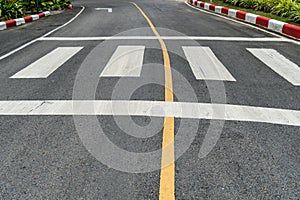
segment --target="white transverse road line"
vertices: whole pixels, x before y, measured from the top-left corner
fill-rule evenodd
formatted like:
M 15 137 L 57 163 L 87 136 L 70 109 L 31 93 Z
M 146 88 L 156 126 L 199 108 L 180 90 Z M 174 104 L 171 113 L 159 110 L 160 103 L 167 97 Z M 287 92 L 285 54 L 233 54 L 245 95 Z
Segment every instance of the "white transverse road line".
M 281 38 L 275 38 L 265 37 L 261 38 L 237 37 L 220 37 L 200 36 L 161 36 L 161 39 L 166 40 L 193 40 L 214 41 L 230 41 L 237 42 L 235 41 L 248 42 L 289 42 L 290 40 L 291 39 Z M 37 39 L 40 41 L 92 41 L 113 40 L 157 40 L 157 37 L 153 36 L 115 36 L 111 37 L 45 37 Z
M 76 101 L 72 100 L 57 100 L 33 101 L 29 100 L 21 101 L 0 101 L 0 115 L 45 115 L 49 116 L 68 115 L 107 115 L 130 116 L 143 116 L 166 117 L 205 119 L 210 119 L 236 121 L 258 122 L 265 123 L 277 124 L 295 126 L 300 126 L 300 111 L 296 110 L 279 109 L 238 105 L 224 104 L 197 103 L 183 102 L 148 101 L 104 100 L 85 101 L 81 100 Z
M 145 47 L 146 46 L 118 46 L 112 57 L 110 59 L 100 76 L 101 77 L 139 77 L 141 73 L 143 62 Z
M 96 8 L 94 9 L 98 11 L 105 10 L 107 10 L 110 14 L 112 12 L 112 8 Z
M 85 8 L 83 5 L 82 8 L 79 13 L 78 13 L 70 20 L 66 23 L 56 28 L 40 37 L 33 40 L 17 48 L 2 56 L 0 56 L 0 61 L 13 54 L 25 48 L 38 41 L 42 38 L 48 36 L 58 30 L 66 26 L 75 20 L 85 9 Z
M 44 56 L 30 65 L 25 68 L 17 73 L 11 77 L 9 78 L 46 78 L 62 65 L 82 49 L 84 47 L 59 47 Z
M 275 50 L 273 49 L 250 48 L 249 48 L 246 49 L 273 70 L 288 81 L 295 86 L 300 86 L 300 67 L 286 58 Z
M 197 80 L 210 80 L 231 81 L 236 81 L 235 79 L 226 68 L 218 59 L 209 47 L 186 46 L 182 47 L 182 48 L 194 74 Z

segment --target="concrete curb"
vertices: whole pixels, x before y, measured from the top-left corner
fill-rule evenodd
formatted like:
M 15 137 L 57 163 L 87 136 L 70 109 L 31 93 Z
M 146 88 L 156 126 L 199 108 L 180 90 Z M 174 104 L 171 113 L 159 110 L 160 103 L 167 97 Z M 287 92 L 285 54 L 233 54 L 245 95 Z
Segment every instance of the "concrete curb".
M 50 15 L 50 11 L 46 11 L 35 15 L 27 16 L 23 18 L 14 19 L 5 21 L 4 22 L 0 22 L 0 30 L 4 30 L 11 27 L 18 26 L 19 26 L 26 23 L 37 20 L 43 17 L 48 16 Z
M 296 39 L 300 39 L 300 26 L 297 26 L 283 22 L 265 17 L 246 12 L 228 8 L 227 7 L 219 6 L 212 4 L 196 0 L 188 0 L 188 3 L 198 8 L 202 8 L 206 10 L 212 11 L 217 13 L 229 16 L 253 24 L 258 25 L 270 30 L 292 37 Z

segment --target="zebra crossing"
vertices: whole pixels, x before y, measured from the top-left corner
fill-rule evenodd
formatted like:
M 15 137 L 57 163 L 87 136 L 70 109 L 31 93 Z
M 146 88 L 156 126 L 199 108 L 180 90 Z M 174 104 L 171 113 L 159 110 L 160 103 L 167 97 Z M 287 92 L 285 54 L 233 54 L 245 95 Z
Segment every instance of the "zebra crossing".
M 100 76 L 101 77 L 139 77 L 141 73 L 145 48 L 145 46 L 118 46 L 116 50 L 105 67 L 103 71 Z
M 28 66 L 17 73 L 11 77 L 9 78 L 46 78 L 71 58 L 83 48 L 84 47 L 59 47 L 57 48 Z
M 182 46 L 182 49 L 196 80 L 208 80 L 223 81 L 236 82 L 235 78 L 214 53 L 210 47 L 194 46 Z M 101 73 L 98 77 L 140 77 L 144 60 L 145 46 L 131 46 L 119 45 L 114 52 Z M 58 47 L 23 69 L 19 71 L 9 78 L 16 79 L 47 78 L 65 63 L 73 57 L 85 47 Z M 291 84 L 295 86 L 300 86 L 300 67 L 274 49 L 258 48 L 245 48 L 249 52 L 257 59 Z
M 209 47 L 192 47 L 182 46 L 183 50 L 192 70 L 197 80 L 213 80 L 232 81 L 236 81 L 235 79 L 226 68 L 219 60 L 212 51 Z
M 281 76 L 295 86 L 300 86 L 300 69 L 297 65 L 286 58 L 275 50 L 273 49 L 265 49 L 247 48 L 248 52 L 249 51 L 256 57 Z

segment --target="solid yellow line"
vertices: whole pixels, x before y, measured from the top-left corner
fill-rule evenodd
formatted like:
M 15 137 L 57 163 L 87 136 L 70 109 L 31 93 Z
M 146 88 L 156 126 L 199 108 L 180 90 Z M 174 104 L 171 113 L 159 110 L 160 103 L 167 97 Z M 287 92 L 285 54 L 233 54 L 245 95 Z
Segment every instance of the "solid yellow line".
M 162 153 L 161 166 L 160 183 L 160 187 L 159 200 L 171 200 L 175 199 L 175 174 L 174 151 L 174 117 L 164 117 L 164 125 L 162 143 Z M 159 34 L 151 21 L 141 8 L 137 4 L 132 2 L 132 3 L 140 12 L 146 20 L 156 37 L 157 37 L 161 47 L 163 55 L 164 66 L 165 76 L 165 101 L 172 102 L 174 99 L 173 94 L 172 75 L 169 54 L 165 43 Z

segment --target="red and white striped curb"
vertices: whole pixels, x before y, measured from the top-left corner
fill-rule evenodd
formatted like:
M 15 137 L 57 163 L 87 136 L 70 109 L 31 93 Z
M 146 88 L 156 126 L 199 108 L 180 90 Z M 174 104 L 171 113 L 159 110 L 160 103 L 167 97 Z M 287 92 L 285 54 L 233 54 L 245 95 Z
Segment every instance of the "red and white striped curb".
M 0 22 L 0 30 L 2 30 L 6 29 L 10 27 L 18 26 L 24 24 L 28 22 L 34 21 L 46 16 L 48 16 L 50 15 L 50 11 L 46 11 L 35 15 L 27 16 L 23 18 L 14 19 L 5 21 L 4 22 Z
M 246 12 L 228 8 L 227 7 L 219 6 L 212 4 L 196 0 L 189 0 L 189 3 L 194 6 L 199 8 L 203 8 L 203 9 L 212 11 L 235 18 L 254 24 L 258 25 L 273 31 L 287 35 L 297 39 L 300 39 L 300 27 L 290 24 L 276 20 Z

